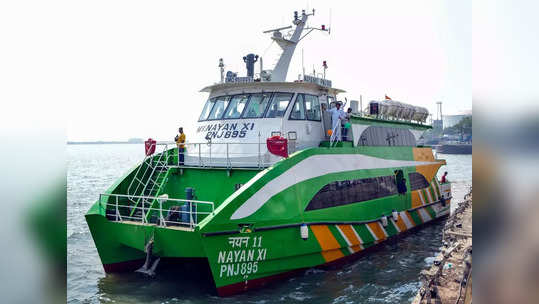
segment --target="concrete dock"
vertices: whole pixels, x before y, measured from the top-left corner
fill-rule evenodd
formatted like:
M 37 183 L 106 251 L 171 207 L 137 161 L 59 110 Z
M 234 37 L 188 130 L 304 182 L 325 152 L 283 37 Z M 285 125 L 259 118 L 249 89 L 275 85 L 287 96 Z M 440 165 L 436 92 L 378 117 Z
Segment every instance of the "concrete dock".
M 472 303 L 472 191 L 470 188 L 470 192 L 464 196 L 464 201 L 461 202 L 454 212 L 447 220 L 443 231 L 442 246 L 442 250 L 435 259 L 432 266 L 420 272 L 422 284 L 417 294 L 412 303 L 416 304 L 425 303 Z

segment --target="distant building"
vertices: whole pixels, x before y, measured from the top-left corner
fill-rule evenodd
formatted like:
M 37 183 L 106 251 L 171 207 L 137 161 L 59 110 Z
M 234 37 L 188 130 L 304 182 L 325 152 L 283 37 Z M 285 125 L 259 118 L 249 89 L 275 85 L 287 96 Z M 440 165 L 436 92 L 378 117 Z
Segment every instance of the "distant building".
M 441 131 L 445 125 L 445 121 L 444 123 L 443 120 L 433 120 L 432 122 L 432 126 L 435 131 Z
M 472 111 L 470 110 L 465 110 L 467 111 L 462 111 L 462 112 L 455 115 L 443 115 L 443 128 L 446 128 L 451 127 L 455 125 L 463 119 L 463 118 L 472 116 Z

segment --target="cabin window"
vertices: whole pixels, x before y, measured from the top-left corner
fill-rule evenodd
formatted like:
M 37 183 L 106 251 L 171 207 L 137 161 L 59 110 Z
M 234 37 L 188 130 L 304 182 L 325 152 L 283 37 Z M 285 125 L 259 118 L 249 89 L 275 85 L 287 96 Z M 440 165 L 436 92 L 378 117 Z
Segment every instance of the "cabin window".
M 423 189 L 429 187 L 429 183 L 424 176 L 420 173 L 416 172 L 411 172 L 413 173 L 409 173 L 409 179 L 412 192 L 414 190 L 416 190 Z
M 215 103 L 215 98 L 211 98 L 213 99 L 208 99 L 205 105 L 199 118 L 199 121 L 203 121 L 207 119 L 210 112 L 212 108 Z
M 243 95 L 236 95 L 232 97 L 226 110 L 226 112 L 223 118 L 226 119 L 239 119 L 243 111 L 248 100 L 249 95 L 245 94 Z
M 305 94 L 304 97 L 305 106 L 307 119 L 310 120 L 317 121 L 321 121 L 320 105 L 319 101 L 318 96 L 311 95 Z
M 298 94 L 295 101 L 294 105 L 291 111 L 289 119 L 294 120 L 305 120 L 306 117 L 305 112 L 304 98 L 303 94 Z
M 305 94 L 298 94 L 290 115 L 289 119 L 294 120 L 306 120 L 304 119 L 315 121 L 321 121 L 320 104 L 317 96 Z
M 335 103 L 335 98 L 332 96 L 328 96 L 327 98 L 329 106 L 330 109 L 334 107 Z
M 292 98 L 293 94 L 291 93 L 274 93 L 273 97 L 267 112 L 266 117 L 267 118 L 283 117 L 285 113 L 289 103 Z
M 359 179 L 339 181 L 335 181 L 327 184 L 318 191 L 308 204 L 305 210 L 307 211 L 334 207 L 361 202 L 394 195 L 398 193 L 394 176 L 381 176 L 379 177 L 375 177 Z
M 223 115 L 228 104 L 229 98 L 229 96 L 223 96 L 217 98 L 208 118 L 208 120 L 211 120 L 220 119 Z
M 252 94 L 250 98 L 249 102 L 243 114 L 242 118 L 259 118 L 263 116 L 271 97 L 271 93 L 261 93 L 257 94 Z

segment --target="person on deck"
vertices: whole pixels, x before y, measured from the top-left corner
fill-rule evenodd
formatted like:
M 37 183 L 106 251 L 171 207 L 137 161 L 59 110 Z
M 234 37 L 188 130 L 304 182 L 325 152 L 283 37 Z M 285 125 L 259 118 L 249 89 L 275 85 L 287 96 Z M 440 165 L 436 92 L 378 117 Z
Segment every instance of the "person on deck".
M 407 191 L 406 183 L 406 179 L 404 177 L 403 171 L 401 170 L 395 170 L 394 172 L 395 176 L 395 180 L 397 188 L 399 195 L 404 195 Z
M 175 140 L 176 143 L 178 148 L 178 164 L 180 165 L 184 165 L 184 159 L 185 145 L 185 141 L 186 137 L 184 133 L 183 134 L 183 129 L 181 126 L 178 131 L 179 131 L 179 135 L 176 135 Z
M 346 115 L 342 109 L 340 109 L 342 103 L 338 102 L 337 102 L 335 106 L 335 108 L 331 108 L 328 112 L 331 113 L 332 121 L 332 127 L 333 131 L 332 135 L 332 139 L 340 141 L 341 139 L 341 120 L 346 118 Z
M 350 125 L 350 119 L 352 111 L 352 108 L 348 108 L 346 113 L 345 114 L 345 118 L 341 120 L 343 131 L 343 141 L 349 141 L 352 139 L 350 138 L 349 140 L 348 136 Z
M 440 182 L 441 184 L 446 183 L 448 182 L 447 178 L 448 172 L 446 171 L 442 177 Z

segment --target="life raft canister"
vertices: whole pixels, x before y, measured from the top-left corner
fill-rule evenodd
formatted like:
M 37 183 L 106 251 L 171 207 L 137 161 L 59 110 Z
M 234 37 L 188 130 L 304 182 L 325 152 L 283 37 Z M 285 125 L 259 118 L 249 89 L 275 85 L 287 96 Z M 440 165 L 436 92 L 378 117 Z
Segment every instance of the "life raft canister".
M 152 155 L 155 151 L 156 147 L 156 141 L 151 138 L 147 138 L 149 139 L 145 141 L 145 155 L 148 156 Z
M 277 155 L 283 157 L 288 157 L 288 144 L 287 139 L 278 135 L 267 138 L 267 147 L 269 152 L 275 155 Z

